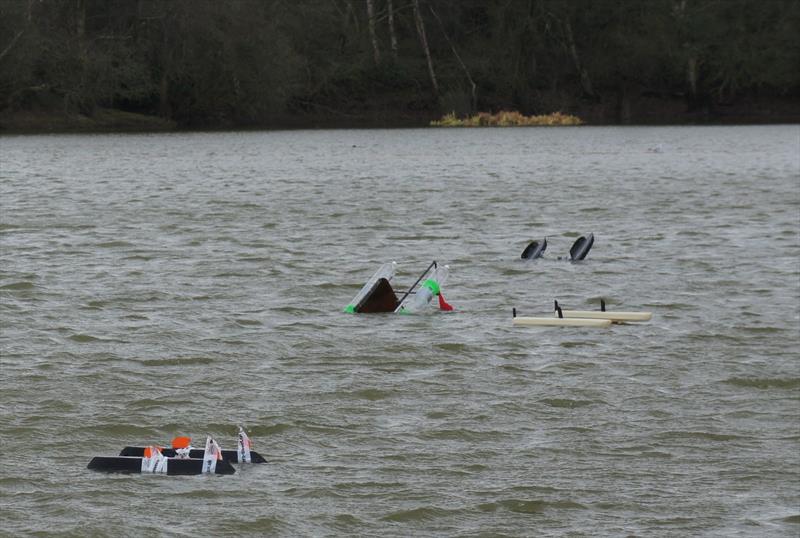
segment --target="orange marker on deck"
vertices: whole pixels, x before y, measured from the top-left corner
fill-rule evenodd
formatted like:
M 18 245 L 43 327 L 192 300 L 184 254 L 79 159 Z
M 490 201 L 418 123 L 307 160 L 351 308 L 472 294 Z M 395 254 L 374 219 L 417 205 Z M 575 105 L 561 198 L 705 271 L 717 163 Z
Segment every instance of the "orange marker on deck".
M 191 443 L 191 438 L 187 436 L 177 436 L 172 441 L 172 449 L 184 449 L 190 447 Z

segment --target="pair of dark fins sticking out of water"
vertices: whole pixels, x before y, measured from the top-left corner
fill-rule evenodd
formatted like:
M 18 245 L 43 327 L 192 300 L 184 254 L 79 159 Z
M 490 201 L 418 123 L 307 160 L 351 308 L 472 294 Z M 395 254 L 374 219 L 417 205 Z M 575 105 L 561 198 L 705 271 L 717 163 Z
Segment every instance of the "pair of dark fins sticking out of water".
M 359 301 L 348 306 L 344 311 L 354 313 L 380 313 L 405 312 L 400 307 L 410 295 L 419 293 L 427 284 L 427 279 L 419 289 L 418 285 L 427 275 L 435 279 L 439 266 L 435 259 L 422 273 L 406 292 L 401 292 L 400 299 L 388 279 L 383 277 L 376 280 Z M 442 282 L 436 281 L 436 291 L 429 292 L 438 299 L 440 309 L 447 311 L 453 310 L 452 306 L 447 303 L 439 286 Z M 434 271 L 432 275 L 430 273 L 432 269 Z M 435 289 L 431 287 L 429 291 Z
M 575 241 L 570 249 L 568 261 L 579 261 L 584 259 L 592 247 L 594 242 L 594 235 L 591 233 L 586 236 L 581 236 Z M 541 242 L 534 240 L 522 251 L 521 258 L 524 260 L 534 260 L 543 256 L 543 254 L 547 247 L 547 240 L 545 237 Z M 558 259 L 562 259 L 560 256 Z

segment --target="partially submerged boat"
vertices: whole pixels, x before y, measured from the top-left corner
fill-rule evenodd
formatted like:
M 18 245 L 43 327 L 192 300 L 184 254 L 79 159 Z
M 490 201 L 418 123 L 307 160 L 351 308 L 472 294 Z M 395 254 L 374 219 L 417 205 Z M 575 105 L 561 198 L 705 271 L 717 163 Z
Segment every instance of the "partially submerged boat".
M 219 474 L 234 474 L 235 470 L 230 461 L 222 459 L 222 450 L 214 439 L 209 436 L 201 457 L 193 458 L 188 455 L 188 451 L 184 453 L 178 452 L 176 456 L 170 457 L 163 454 L 162 448 L 154 445 L 143 447 L 142 456 L 112 456 L 108 457 L 100 456 L 92 458 L 86 468 L 93 470 L 112 473 L 132 473 L 178 475 Z
M 651 320 L 652 316 L 650 312 L 607 311 L 605 307 L 605 300 L 601 299 L 601 311 L 563 310 L 558 301 L 554 301 L 554 315 L 550 317 L 529 317 L 517 316 L 517 309 L 512 307 L 512 323 L 516 326 L 568 326 L 591 327 L 607 327 L 614 323 L 638 322 Z
M 411 287 L 399 297 L 393 288 L 391 282 L 395 275 L 397 265 L 394 261 L 383 264 L 367 281 L 358 293 L 345 308 L 344 313 L 415 313 L 420 312 L 427 308 L 434 297 L 438 297 L 438 306 L 440 310 L 449 311 L 454 308 L 446 302 L 441 289 L 449 274 L 449 265 L 440 265 L 434 260 Z
M 114 473 L 148 473 L 174 475 L 215 474 L 235 474 L 234 463 L 266 463 L 266 458 L 251 449 L 252 443 L 241 426 L 238 433 L 236 450 L 223 450 L 214 439 L 209 436 L 203 449 L 192 447 L 190 437 L 174 437 L 170 448 L 153 445 L 147 446 L 125 446 L 118 456 L 100 456 L 92 458 L 87 467 L 92 470 Z

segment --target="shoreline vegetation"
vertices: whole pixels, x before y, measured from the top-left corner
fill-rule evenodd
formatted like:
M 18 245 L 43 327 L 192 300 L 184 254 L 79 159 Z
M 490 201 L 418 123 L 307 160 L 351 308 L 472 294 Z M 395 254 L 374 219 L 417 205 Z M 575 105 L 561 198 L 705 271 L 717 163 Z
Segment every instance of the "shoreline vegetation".
M 0 135 L 66 133 L 165 132 L 200 131 L 376 128 L 420 128 L 475 127 L 613 125 L 751 125 L 800 123 L 800 107 L 791 102 L 774 100 L 762 104 L 752 103 L 741 106 L 687 113 L 680 101 L 635 101 L 628 118 L 619 118 L 614 113 L 614 106 L 572 104 L 575 113 L 554 112 L 549 114 L 527 115 L 517 111 L 502 110 L 495 113 L 486 112 L 460 115 L 453 112 L 432 120 L 430 112 L 405 113 L 389 110 L 364 110 L 358 113 L 285 114 L 257 121 L 186 124 L 157 115 L 100 107 L 89 113 L 72 112 L 49 108 L 35 108 L 31 110 L 0 111 Z
M 526 116 L 516 111 L 500 111 L 495 114 L 484 112 L 461 119 L 457 118 L 454 112 L 445 115 L 439 120 L 430 121 L 430 126 L 435 127 L 505 127 L 528 126 L 574 126 L 584 124 L 579 117 L 573 115 L 563 114 L 559 111 L 543 115 Z

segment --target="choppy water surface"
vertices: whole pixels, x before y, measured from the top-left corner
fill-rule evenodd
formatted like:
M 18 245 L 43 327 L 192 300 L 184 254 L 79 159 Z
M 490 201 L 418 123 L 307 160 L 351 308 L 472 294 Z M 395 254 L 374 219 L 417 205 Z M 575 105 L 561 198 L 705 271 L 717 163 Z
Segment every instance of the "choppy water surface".
M 0 137 L 0 319 L 2 331 L 0 516 L 3 535 L 136 536 L 467 536 L 612 535 L 798 536 L 800 528 L 800 127 L 591 128 L 478 130 L 381 130 Z M 165 443 L 177 434 L 191 434 L 200 445 L 209 433 L 230 447 L 241 422 L 269 465 L 245 467 L 232 477 L 173 477 L 106 475 L 85 470 L 92 455 L 115 455 L 124 444 Z M 452 266 L 445 293 L 454 314 L 351 316 L 340 311 L 382 261 L 398 261 L 397 288 L 409 285 L 433 258 Z M 572 309 L 597 309 L 602 296 L 612 309 L 653 311 L 653 322 L 600 329 L 511 327 L 511 307 L 526 315 L 549 315 L 554 298 Z M 584 263 L 558 262 L 577 236 L 590 232 L 596 234 L 595 246 Z M 547 259 L 525 264 L 518 258 L 526 243 L 548 236 Z

